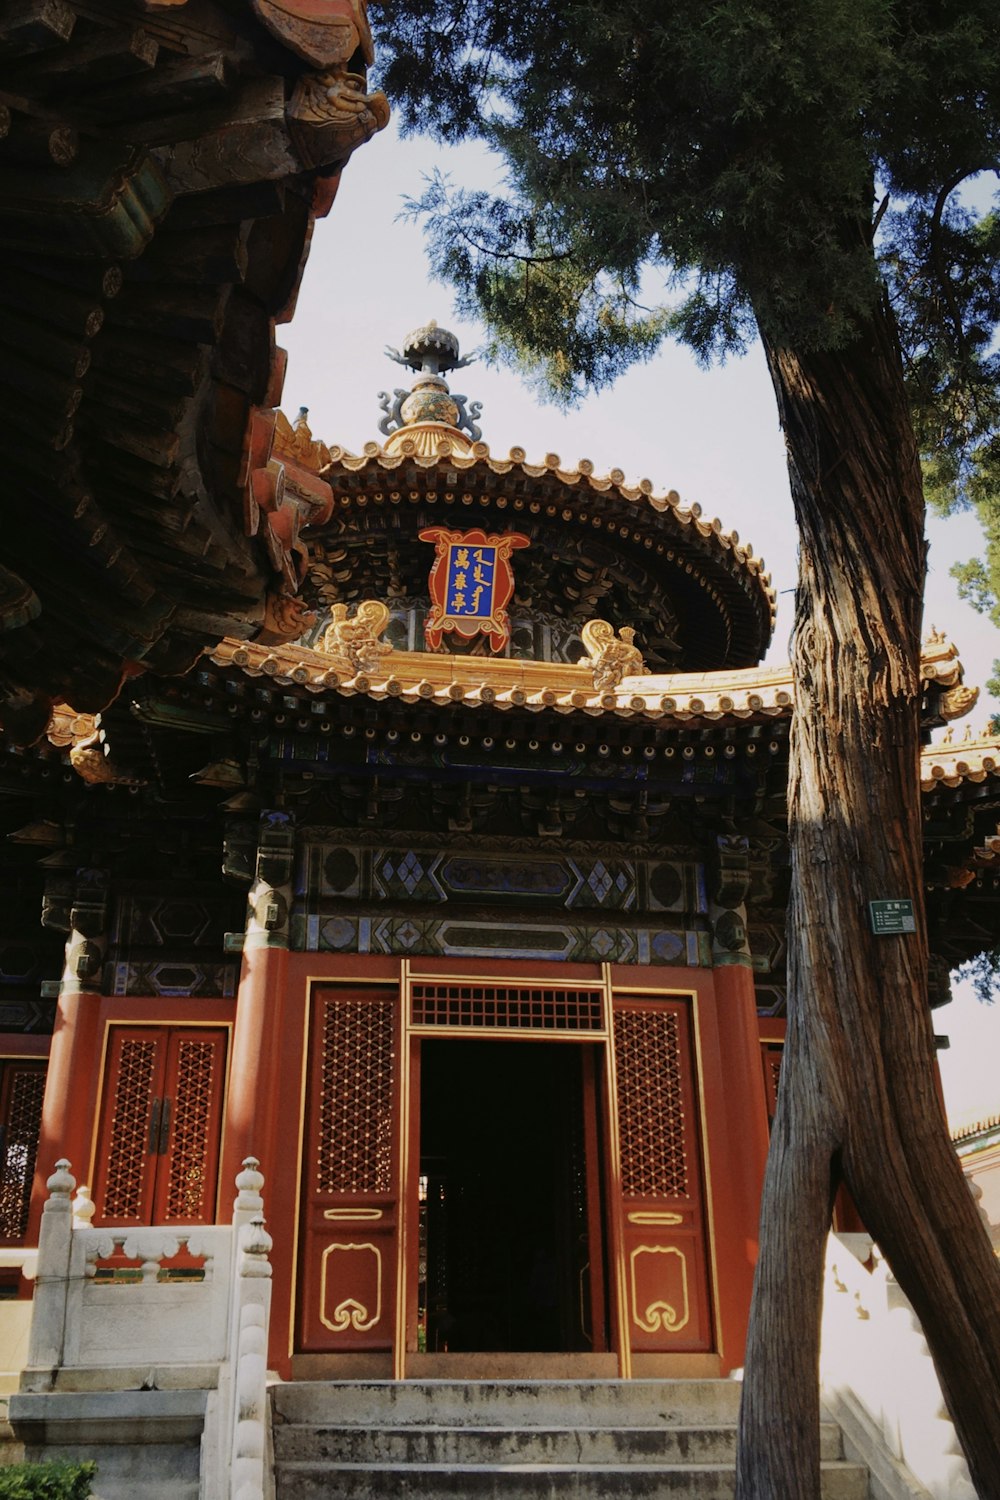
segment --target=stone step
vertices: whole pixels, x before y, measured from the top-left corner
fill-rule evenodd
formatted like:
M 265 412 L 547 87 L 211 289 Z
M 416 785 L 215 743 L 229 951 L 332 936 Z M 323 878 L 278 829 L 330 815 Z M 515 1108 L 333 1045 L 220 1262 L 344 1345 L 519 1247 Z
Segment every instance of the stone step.
M 275 1463 L 444 1465 L 607 1465 L 663 1463 L 700 1465 L 735 1463 L 736 1426 L 526 1427 L 493 1426 L 481 1427 L 443 1425 L 375 1427 L 287 1424 L 274 1428 Z M 842 1456 L 841 1434 L 835 1424 L 827 1423 L 821 1427 L 821 1458 L 832 1461 Z
M 396 1381 L 384 1380 L 332 1382 L 299 1381 L 272 1386 L 271 1394 L 276 1426 L 284 1422 L 360 1427 L 418 1425 L 481 1426 L 640 1426 L 729 1424 L 737 1419 L 741 1388 L 739 1382 L 717 1379 L 611 1381 Z
M 736 1486 L 733 1465 L 610 1465 L 599 1467 L 518 1464 L 461 1466 L 445 1465 L 335 1465 L 318 1463 L 283 1465 L 276 1468 L 276 1500 L 402 1500 L 406 1497 L 423 1497 L 427 1500 L 550 1500 L 563 1496 L 578 1500 L 620 1500 L 647 1497 L 652 1500 L 673 1494 L 691 1500 L 731 1500 Z M 839 1462 L 822 1465 L 821 1500 L 867 1500 L 868 1472 L 858 1465 Z

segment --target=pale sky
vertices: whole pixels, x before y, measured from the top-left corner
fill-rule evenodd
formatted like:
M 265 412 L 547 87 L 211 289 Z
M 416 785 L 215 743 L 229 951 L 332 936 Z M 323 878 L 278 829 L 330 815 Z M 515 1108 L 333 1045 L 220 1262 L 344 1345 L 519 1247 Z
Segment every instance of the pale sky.
M 675 488 L 686 503 L 695 501 L 764 556 L 779 594 L 777 626 L 769 661 L 787 661 L 797 549 L 776 407 L 759 347 L 725 367 L 702 370 L 687 350 L 668 345 L 655 360 L 630 372 L 609 392 L 591 398 L 567 415 L 543 403 L 513 375 L 476 364 L 451 376 L 452 389 L 483 403 L 482 436 L 496 454 L 521 445 L 531 461 L 555 451 L 568 468 L 587 457 L 601 473 L 619 466 L 631 482 L 648 476 L 657 494 Z M 365 441 L 379 440 L 377 392 L 411 384 L 409 374 L 382 354 L 386 344 L 399 348 L 408 331 L 433 318 L 456 333 L 466 354 L 482 343 L 482 331 L 455 318 L 450 290 L 429 280 L 420 228 L 397 220 L 404 194 L 420 195 L 423 176 L 439 166 L 463 183 L 481 185 L 497 169 L 477 148 L 447 151 L 422 140 L 399 140 L 391 127 L 359 150 L 347 167 L 332 213 L 317 225 L 293 323 L 278 331 L 290 358 L 282 406 L 290 419 L 305 404 L 314 436 L 358 452 Z M 941 1057 L 949 1116 L 956 1122 L 1000 1112 L 1000 1004 L 983 1008 L 962 985 L 959 997 L 935 1014 L 935 1031 L 951 1034 L 952 1048 Z M 981 532 L 970 516 L 929 523 L 930 555 L 925 623 L 945 628 L 960 650 L 968 682 L 983 685 L 1000 650 L 1000 632 L 958 599 L 948 568 L 982 550 Z M 999 705 L 983 696 L 968 721 L 979 728 Z

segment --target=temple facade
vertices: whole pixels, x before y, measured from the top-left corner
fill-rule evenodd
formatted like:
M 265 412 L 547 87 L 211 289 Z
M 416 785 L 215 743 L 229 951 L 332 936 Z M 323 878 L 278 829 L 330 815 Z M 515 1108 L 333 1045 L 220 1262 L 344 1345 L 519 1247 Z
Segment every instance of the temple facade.
M 138 674 L 99 716 L 59 704 L 39 747 L 4 751 L 10 796 L 0 959 L 3 1273 L 11 1296 L 30 1294 L 30 1259 L 53 1162 L 66 1158 L 84 1189 L 87 1222 L 108 1232 L 97 1275 L 128 1278 L 138 1264 L 130 1235 L 155 1224 L 181 1237 L 177 1275 L 189 1273 L 198 1228 L 230 1222 L 233 1179 L 251 1156 L 265 1172 L 273 1267 L 268 1364 L 283 1377 L 723 1375 L 742 1363 L 763 1169 L 784 1036 L 788 736 L 794 697 L 789 669 L 761 669 L 776 603 L 764 565 L 738 536 L 669 493 L 515 449 L 501 459 L 481 440 L 478 407 L 450 390 L 446 376 L 466 364 L 451 333 L 428 324 L 392 353 L 413 381 L 382 399 L 381 439 L 353 455 L 271 408 L 259 410 L 244 462 L 248 531 L 267 524 L 296 579 L 252 640 L 224 639 L 182 675 Z M 1000 748 L 995 737 L 952 730 L 924 755 L 926 890 L 890 892 L 885 942 L 907 941 L 907 901 L 927 901 L 939 1004 L 951 969 L 996 934 Z M 923 715 L 928 734 L 972 709 L 955 648 L 935 633 L 925 645 Z

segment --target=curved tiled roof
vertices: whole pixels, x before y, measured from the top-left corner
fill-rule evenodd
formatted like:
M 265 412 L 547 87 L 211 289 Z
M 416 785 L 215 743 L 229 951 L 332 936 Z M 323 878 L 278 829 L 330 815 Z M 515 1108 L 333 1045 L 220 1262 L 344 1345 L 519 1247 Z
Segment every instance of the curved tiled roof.
M 925 747 L 921 760 L 921 786 L 925 792 L 939 785 L 954 787 L 964 782 L 981 782 L 991 775 L 1000 775 L 1000 736 L 988 726 L 977 733 L 970 725 L 961 740 L 952 740 L 950 729 L 941 742 Z
M 599 475 L 587 458 L 567 467 L 554 452 L 533 464 L 519 446 L 503 457 L 442 423 L 422 423 L 393 432 L 384 446 L 372 440 L 358 453 L 314 440 L 303 415 L 294 426 L 279 416 L 271 464 L 280 464 L 287 494 L 323 485 L 332 499 L 328 513 L 303 531 L 313 562 L 304 593 L 317 603 L 422 593 L 427 585 L 422 550 L 408 548 L 422 528 L 437 524 L 528 532 L 535 545 L 518 565 L 518 584 L 535 610 L 553 609 L 578 625 L 599 609 L 638 627 L 647 655 L 667 671 L 676 657 L 691 671 L 747 666 L 759 661 L 774 629 L 776 597 L 764 560 L 717 518 L 706 518 L 698 504 L 684 505 L 675 490 L 657 496 L 649 479 L 630 485 L 621 469 Z
M 346 473 L 359 473 L 372 466 L 390 474 L 408 462 L 430 472 L 444 461 L 458 473 L 465 473 L 482 464 L 493 474 L 506 475 L 516 471 L 532 481 L 549 477 L 568 490 L 598 494 L 613 493 L 634 504 L 662 514 L 670 514 L 682 531 L 686 529 L 715 542 L 721 553 L 728 553 L 757 580 L 769 604 L 772 626 L 775 618 L 775 591 L 763 558 L 755 555 L 752 545 L 742 542 L 737 531 L 726 529 L 719 518 L 704 519 L 702 507 L 695 502 L 685 506 L 676 490 L 654 495 L 652 482 L 644 477 L 634 484 L 628 484 L 623 470 L 614 467 L 607 475 L 595 474 L 593 462 L 583 457 L 572 467 L 564 467 L 558 454 L 548 453 L 540 463 L 529 463 L 524 448 L 513 446 L 505 459 L 492 454 L 486 442 L 470 443 L 468 453 L 459 452 L 451 438 L 440 438 L 431 452 L 414 438 L 403 438 L 388 449 L 375 442 L 366 443 L 358 456 L 339 446 L 329 448 L 329 469 L 322 472 L 328 480 L 339 466 Z

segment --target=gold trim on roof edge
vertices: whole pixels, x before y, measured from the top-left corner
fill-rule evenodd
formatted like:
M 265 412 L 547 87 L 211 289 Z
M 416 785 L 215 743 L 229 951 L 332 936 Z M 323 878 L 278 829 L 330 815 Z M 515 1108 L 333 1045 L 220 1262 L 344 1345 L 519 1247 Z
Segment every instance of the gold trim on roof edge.
M 615 689 L 595 690 L 592 665 L 427 653 L 392 652 L 382 657 L 376 673 L 352 672 L 349 661 L 296 645 L 268 646 L 227 638 L 204 654 L 219 667 L 235 666 L 254 677 L 271 677 L 277 684 L 300 686 L 314 693 L 334 691 L 343 696 L 363 695 L 379 700 L 394 696 L 406 701 L 544 711 L 674 721 L 762 720 L 790 717 L 794 700 L 791 666 L 732 669 L 719 672 L 641 675 L 624 678 Z M 977 733 L 970 724 L 959 741 L 951 725 L 940 742 L 923 747 L 921 754 L 921 788 L 925 791 L 1000 774 L 1000 736 L 986 728 Z M 46 735 L 58 747 L 74 746 L 95 733 L 95 717 L 57 704 Z M 921 655 L 923 681 L 961 683 L 957 650 L 941 637 L 932 637 Z

